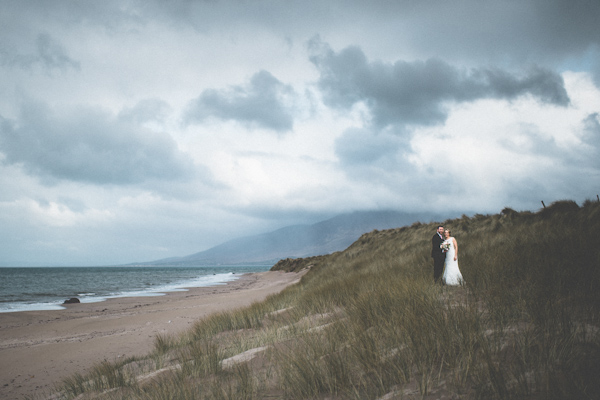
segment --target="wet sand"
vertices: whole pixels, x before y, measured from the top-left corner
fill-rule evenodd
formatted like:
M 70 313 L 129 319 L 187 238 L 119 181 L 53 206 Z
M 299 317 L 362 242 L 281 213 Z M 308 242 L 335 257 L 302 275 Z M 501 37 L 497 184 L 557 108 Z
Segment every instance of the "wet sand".
M 190 328 L 195 321 L 212 313 L 239 308 L 265 299 L 268 295 L 279 292 L 287 286 L 297 282 L 305 272 L 289 273 L 278 271 L 270 271 L 258 273 L 244 274 L 238 280 L 217 286 L 191 289 L 187 291 L 169 293 L 163 296 L 111 299 L 105 302 L 67 305 L 65 310 L 0 313 L 0 399 L 44 398 L 61 380 L 77 372 L 84 374 L 94 365 L 104 360 L 113 361 L 123 357 L 142 356 L 152 351 L 156 334 L 175 334 Z

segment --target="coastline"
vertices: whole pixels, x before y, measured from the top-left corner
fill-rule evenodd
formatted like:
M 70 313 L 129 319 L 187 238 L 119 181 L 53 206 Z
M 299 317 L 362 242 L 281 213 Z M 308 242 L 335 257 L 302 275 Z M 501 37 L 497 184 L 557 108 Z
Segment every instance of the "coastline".
M 123 357 L 142 356 L 152 351 L 156 334 L 177 334 L 191 327 L 195 321 L 213 313 L 244 307 L 261 300 L 299 281 L 305 272 L 289 273 L 279 271 L 242 274 L 239 279 L 217 286 L 191 288 L 186 291 L 170 292 L 162 296 L 119 298 L 93 303 L 70 304 L 63 310 L 0 313 L 0 399 L 40 398 L 51 391 L 55 384 L 75 373 L 85 374 L 91 367 L 104 360 L 113 361 Z

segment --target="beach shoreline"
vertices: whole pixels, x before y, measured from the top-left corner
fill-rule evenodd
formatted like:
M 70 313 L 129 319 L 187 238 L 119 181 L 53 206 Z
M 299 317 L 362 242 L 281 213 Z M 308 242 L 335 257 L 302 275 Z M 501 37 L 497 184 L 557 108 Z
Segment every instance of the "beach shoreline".
M 144 356 L 153 350 L 155 336 L 177 334 L 193 326 L 196 321 L 213 313 L 240 308 L 265 299 L 268 295 L 276 293 L 299 281 L 304 272 L 290 273 L 277 271 L 241 274 L 239 279 L 221 285 L 193 288 L 184 291 L 170 292 L 160 296 L 117 298 L 95 303 L 68 304 L 64 310 L 0 313 L 0 399 L 43 398 L 63 379 L 77 373 L 85 374 L 95 365 L 105 360 L 114 361 L 124 357 Z

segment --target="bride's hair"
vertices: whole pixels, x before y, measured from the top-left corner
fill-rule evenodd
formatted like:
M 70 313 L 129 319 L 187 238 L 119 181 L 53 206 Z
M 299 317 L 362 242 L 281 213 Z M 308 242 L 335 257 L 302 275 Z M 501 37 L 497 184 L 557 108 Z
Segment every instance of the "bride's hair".
M 452 234 L 450 229 L 448 228 L 446 228 L 445 231 L 447 231 L 449 235 L 450 237 L 451 235 Z

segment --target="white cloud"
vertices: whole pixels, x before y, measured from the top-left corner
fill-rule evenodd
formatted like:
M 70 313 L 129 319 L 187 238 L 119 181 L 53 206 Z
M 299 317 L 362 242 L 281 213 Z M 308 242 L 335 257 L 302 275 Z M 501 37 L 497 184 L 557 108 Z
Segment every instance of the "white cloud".
M 207 119 L 214 119 L 238 121 L 252 129 L 256 126 L 282 133 L 290 131 L 293 127 L 293 110 L 288 99 L 295 96 L 293 89 L 288 85 L 283 84 L 267 71 L 263 70 L 252 76 L 248 87 L 234 86 L 225 91 L 218 91 L 214 89 L 207 89 L 196 99 L 192 102 L 184 116 L 184 120 L 189 124 L 194 123 L 202 123 Z
M 484 100 L 456 108 L 442 129 L 428 128 L 415 133 L 413 143 L 415 154 L 413 161 L 421 166 L 435 165 L 436 160 L 440 160 L 440 169 L 457 188 L 461 188 L 458 199 L 469 208 L 493 208 L 508 206 L 527 208 L 542 200 L 551 201 L 576 197 L 583 200 L 593 189 L 593 184 L 598 178 L 597 162 L 586 154 L 581 138 L 585 133 L 583 122 L 588 115 L 590 103 L 584 101 L 585 107 L 579 108 L 582 96 L 589 98 L 589 85 L 582 92 L 580 85 L 573 85 L 571 79 L 567 77 L 567 85 L 573 105 L 569 107 L 548 107 L 531 99 L 509 102 Z M 584 168 L 589 170 L 584 175 Z

